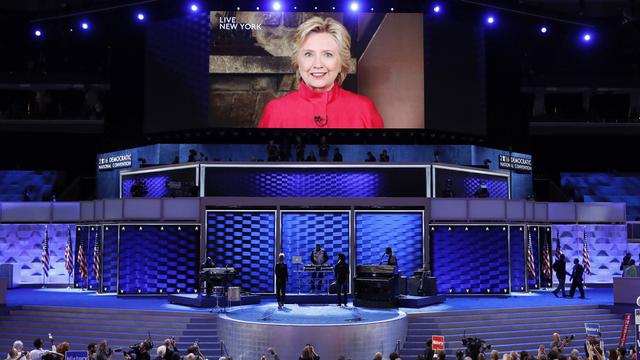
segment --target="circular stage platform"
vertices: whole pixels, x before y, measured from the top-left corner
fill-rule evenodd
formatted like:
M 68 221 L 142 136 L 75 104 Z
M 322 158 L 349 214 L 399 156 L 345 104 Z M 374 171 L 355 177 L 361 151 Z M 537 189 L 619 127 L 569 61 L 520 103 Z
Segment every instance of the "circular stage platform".
M 256 360 L 266 353 L 267 347 L 274 347 L 282 360 L 289 359 L 297 359 L 306 344 L 312 344 L 322 359 L 336 359 L 341 355 L 354 360 L 370 360 L 376 351 L 380 351 L 387 357 L 389 353 L 394 351 L 398 342 L 402 343 L 406 336 L 408 320 L 405 313 L 394 309 L 376 309 L 349 307 L 339 307 L 335 305 L 317 306 L 307 306 L 289 305 L 279 310 L 275 304 L 239 307 L 219 316 L 217 326 L 219 337 L 224 343 L 229 354 L 236 360 Z

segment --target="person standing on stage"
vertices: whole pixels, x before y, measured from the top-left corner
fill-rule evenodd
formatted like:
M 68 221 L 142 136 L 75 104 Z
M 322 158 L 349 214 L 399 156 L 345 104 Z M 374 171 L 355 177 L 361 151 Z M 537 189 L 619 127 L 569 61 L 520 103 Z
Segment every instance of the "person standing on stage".
M 585 299 L 584 292 L 583 277 L 584 271 L 584 267 L 580 264 L 577 258 L 574 261 L 574 265 L 572 273 L 570 277 L 572 281 L 569 297 L 573 298 L 576 288 L 580 289 L 580 294 L 581 294 L 580 298 Z
M 280 253 L 278 257 L 278 262 L 275 267 L 276 283 L 276 295 L 278 303 L 278 308 L 280 309 L 284 306 L 286 289 L 286 285 L 288 277 L 288 271 L 287 266 L 284 261 L 285 257 L 284 253 Z
M 316 266 L 316 270 L 320 270 L 320 266 L 324 265 L 328 260 L 328 255 L 326 251 L 322 249 L 321 244 L 317 243 L 315 248 L 312 252 L 310 257 L 312 264 Z M 324 273 L 320 271 L 312 271 L 312 277 L 310 293 L 314 293 L 314 289 L 317 292 L 321 291 Z M 316 278 L 317 280 L 317 288 L 316 285 Z
M 398 265 L 396 256 L 393 253 L 391 247 L 387 247 L 385 251 L 385 255 L 387 256 L 386 265 L 398 266 L 396 265 Z
M 557 287 L 553 292 L 554 296 L 558 297 L 558 292 L 562 290 L 562 297 L 566 297 L 565 283 L 566 279 L 566 263 L 565 256 L 563 253 L 557 261 L 552 265 L 553 269 L 556 273 L 557 278 L 559 283 Z
M 337 288 L 337 296 L 338 306 L 344 305 L 346 308 L 347 304 L 348 283 L 349 275 L 349 267 L 346 261 L 346 256 L 342 253 L 338 253 L 338 262 L 336 263 L 334 271 Z M 341 297 L 344 296 L 344 299 Z
M 200 277 L 201 281 L 205 281 L 206 291 L 206 296 L 210 296 L 212 295 L 213 283 L 213 279 L 206 274 L 201 273 Z M 207 257 L 204 263 L 201 264 L 201 270 L 205 268 L 212 268 L 216 267 L 211 257 Z

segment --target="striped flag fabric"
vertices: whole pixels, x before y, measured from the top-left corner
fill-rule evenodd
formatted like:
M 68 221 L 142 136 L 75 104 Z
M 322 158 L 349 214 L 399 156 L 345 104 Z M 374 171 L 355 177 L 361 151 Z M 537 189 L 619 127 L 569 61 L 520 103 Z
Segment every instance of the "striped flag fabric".
M 535 262 L 533 252 L 531 234 L 529 231 L 528 238 L 528 247 L 527 252 L 528 250 L 527 261 L 527 268 L 528 272 L 531 277 L 531 279 L 536 279 Z
M 79 267 L 79 271 L 81 276 L 81 279 L 87 279 L 88 275 L 87 266 L 83 244 L 81 242 L 78 252 L 77 259 Z
M 72 243 L 70 225 L 68 228 L 68 238 L 67 243 L 65 249 L 65 267 L 69 275 L 70 274 L 71 274 L 73 270 L 73 264 Z
M 93 271 L 96 279 L 100 279 L 101 260 L 100 251 L 100 242 L 98 236 L 98 232 L 96 229 L 96 232 L 93 253 Z
M 587 274 L 591 275 L 592 273 L 590 267 L 590 258 L 588 245 L 588 241 L 586 231 L 584 231 L 583 234 L 583 262 L 584 272 Z
M 543 262 L 542 266 L 543 272 L 546 278 L 551 279 L 552 275 L 551 267 L 550 252 L 550 248 L 549 250 L 550 245 L 545 241 L 545 243 L 543 249 Z
M 563 254 L 562 251 L 560 243 L 560 234 L 558 230 L 557 234 L 556 239 L 555 260 L 559 260 L 562 254 Z
M 48 277 L 49 273 L 50 266 L 49 259 L 49 243 L 48 230 L 48 226 L 46 226 L 45 229 L 45 235 L 42 244 L 42 252 L 41 259 L 43 274 L 44 277 Z

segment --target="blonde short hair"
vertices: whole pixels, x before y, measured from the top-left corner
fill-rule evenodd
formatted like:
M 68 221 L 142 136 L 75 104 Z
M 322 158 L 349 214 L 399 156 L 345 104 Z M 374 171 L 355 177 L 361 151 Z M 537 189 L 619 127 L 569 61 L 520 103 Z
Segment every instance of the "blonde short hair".
M 341 63 L 341 70 L 336 79 L 339 86 L 344 81 L 348 73 L 351 54 L 350 50 L 351 44 L 351 37 L 344 25 L 331 17 L 323 18 L 315 16 L 298 25 L 295 36 L 295 48 L 292 54 L 291 59 L 292 66 L 296 72 L 296 78 L 300 80 L 300 75 L 298 65 L 298 57 L 300 49 L 310 34 L 315 33 L 327 33 L 331 35 L 337 43 L 339 50 L 339 56 Z

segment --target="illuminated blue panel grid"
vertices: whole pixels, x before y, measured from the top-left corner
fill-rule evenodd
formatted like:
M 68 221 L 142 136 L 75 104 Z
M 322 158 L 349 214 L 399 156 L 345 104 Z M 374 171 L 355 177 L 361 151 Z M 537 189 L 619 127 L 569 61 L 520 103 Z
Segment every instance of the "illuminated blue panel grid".
M 438 280 L 438 291 L 442 293 L 474 294 L 503 293 L 509 292 L 508 233 L 505 225 L 495 226 L 430 226 L 432 248 L 431 255 L 431 261 L 433 273 Z
M 282 212 L 282 251 L 287 255 L 285 259 L 290 270 L 289 280 L 287 284 L 287 292 L 298 292 L 298 280 L 300 280 L 300 291 L 307 292 L 311 289 L 311 273 L 299 274 L 295 272 L 296 268 L 291 262 L 292 256 L 302 256 L 303 264 L 310 264 L 312 251 L 317 243 L 321 244 L 329 257 L 327 264 L 334 265 L 337 260 L 337 254 L 341 252 L 349 259 L 349 212 L 311 212 L 307 213 L 301 212 Z M 327 292 L 326 285 L 333 280 L 324 282 L 320 292 Z M 328 273 L 324 276 L 333 279 L 333 273 Z
M 101 234 L 101 227 L 94 225 L 83 225 L 76 227 L 76 240 L 74 256 L 75 260 L 74 265 L 74 283 L 76 288 L 87 288 L 96 290 L 98 287 L 98 282 L 96 281 L 96 277 L 93 271 L 93 262 L 95 240 L 97 233 L 99 241 Z M 84 250 L 84 255 L 87 266 L 88 275 L 88 279 L 82 279 L 80 275 L 80 268 L 79 263 L 77 260 L 80 243 L 82 243 Z
M 538 226 L 529 226 L 528 228 L 531 238 L 532 247 L 534 260 L 534 266 L 536 274 L 536 278 L 532 279 L 530 275 L 527 272 L 528 278 L 527 282 L 530 290 L 534 289 L 538 289 L 540 286 L 540 270 L 539 261 L 540 255 L 539 257 L 538 234 Z M 525 256 L 528 256 L 528 252 L 527 252 Z
M 138 176 L 138 178 L 141 178 L 145 188 L 148 192 L 145 198 L 155 198 L 168 197 L 169 191 L 166 185 L 169 180 L 169 176 L 148 176 L 142 177 Z M 131 190 L 132 187 L 135 183 L 136 179 L 129 178 L 128 180 L 123 178 L 122 185 L 122 198 L 128 198 L 132 197 Z
M 207 256 L 211 257 L 217 266 L 231 265 L 238 271 L 232 282 L 232 286 L 238 286 L 254 293 L 274 293 L 275 235 L 275 212 L 227 212 L 207 211 Z
M 510 226 L 510 256 L 511 278 L 511 292 L 519 292 L 526 291 L 525 281 L 526 283 L 525 272 L 525 235 L 524 226 Z
M 404 275 L 409 276 L 416 270 L 423 266 L 423 228 L 422 213 L 418 212 L 401 213 L 397 212 L 389 213 L 368 213 L 356 213 L 356 265 L 371 264 L 379 264 L 386 247 L 391 247 L 397 258 L 399 269 Z
M 108 292 L 115 293 L 117 290 L 117 273 L 118 251 L 118 225 L 104 225 L 103 242 L 103 269 L 102 292 Z
M 489 192 L 490 198 L 509 199 L 509 194 L 508 179 L 488 179 L 484 177 L 480 178 L 472 177 L 465 177 L 464 181 L 465 197 L 473 197 L 480 187 L 481 182 L 484 181 L 486 185 Z
M 195 292 L 197 287 L 199 252 L 199 225 L 120 225 L 119 279 L 118 294 L 146 294 Z

